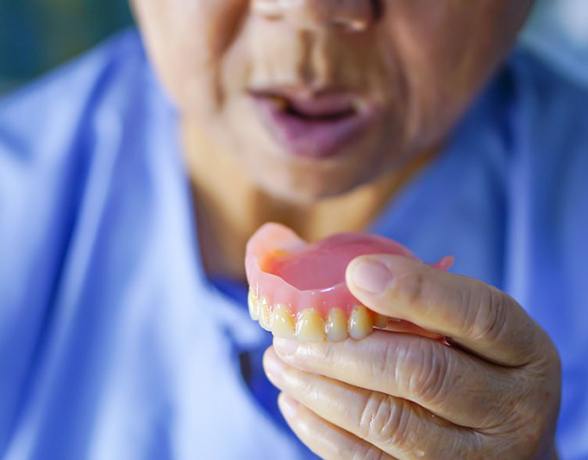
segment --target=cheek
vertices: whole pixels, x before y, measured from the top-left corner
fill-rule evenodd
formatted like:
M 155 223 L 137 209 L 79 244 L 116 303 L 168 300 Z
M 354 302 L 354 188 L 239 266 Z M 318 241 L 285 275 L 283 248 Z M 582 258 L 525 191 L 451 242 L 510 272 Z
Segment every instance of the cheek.
M 483 0 L 472 1 L 462 0 L 448 0 L 436 2 L 432 7 L 430 0 L 414 0 L 410 2 L 399 2 L 388 18 L 388 28 L 392 33 L 391 41 L 397 44 L 398 50 L 409 63 L 426 72 L 427 81 L 431 82 L 433 87 L 449 84 L 453 89 L 465 86 L 466 91 L 487 77 L 488 73 L 510 48 L 526 15 L 529 1 Z
M 406 114 L 408 139 L 422 138 L 425 133 L 428 142 L 444 135 L 486 80 L 513 43 L 526 12 L 523 1 L 515 3 L 495 0 L 481 0 L 473 2 L 462 0 L 449 0 L 432 3 L 428 0 L 392 3 L 387 12 L 384 30 L 388 36 L 386 41 L 396 46 L 390 51 L 396 54 L 407 87 L 408 99 Z
M 201 106 L 209 96 L 217 93 L 219 82 L 218 76 L 222 66 L 222 57 L 233 43 L 247 7 L 247 0 L 152 0 L 150 1 L 136 1 L 133 6 L 152 62 L 166 89 L 180 110 L 189 110 L 190 107 Z

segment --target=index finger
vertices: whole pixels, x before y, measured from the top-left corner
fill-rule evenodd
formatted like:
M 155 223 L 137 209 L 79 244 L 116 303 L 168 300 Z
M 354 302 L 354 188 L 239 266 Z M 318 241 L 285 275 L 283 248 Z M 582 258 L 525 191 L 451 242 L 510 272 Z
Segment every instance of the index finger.
M 528 364 L 539 351 L 546 338 L 544 333 L 515 300 L 493 287 L 476 280 L 442 271 L 405 257 L 389 255 L 369 255 L 356 258 L 348 265 L 346 274 L 347 284 L 352 293 L 369 308 L 383 315 L 409 321 L 423 328 L 448 337 L 456 343 L 490 361 L 512 367 Z

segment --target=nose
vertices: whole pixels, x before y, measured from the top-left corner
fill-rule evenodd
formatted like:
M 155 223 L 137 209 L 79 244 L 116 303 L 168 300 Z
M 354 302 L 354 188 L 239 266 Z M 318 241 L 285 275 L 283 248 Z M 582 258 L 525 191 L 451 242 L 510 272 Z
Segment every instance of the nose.
M 377 21 L 381 8 L 380 4 L 381 0 L 253 0 L 252 6 L 254 12 L 268 19 L 288 21 L 297 28 L 306 29 L 312 29 L 328 27 L 341 29 L 350 32 L 363 32 L 367 30 Z

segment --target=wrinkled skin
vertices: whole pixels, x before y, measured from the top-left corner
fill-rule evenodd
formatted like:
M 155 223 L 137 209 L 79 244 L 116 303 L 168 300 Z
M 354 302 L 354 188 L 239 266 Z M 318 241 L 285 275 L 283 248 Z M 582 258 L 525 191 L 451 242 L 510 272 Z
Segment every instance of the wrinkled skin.
M 548 337 L 512 298 L 483 283 L 437 270 L 419 262 L 397 256 L 376 256 L 357 257 L 347 269 L 347 282 L 354 295 L 363 303 L 381 314 L 406 320 L 451 338 L 452 346 L 410 335 L 376 332 L 364 340 L 338 343 L 305 344 L 278 338 L 264 356 L 265 369 L 271 381 L 281 390 L 280 407 L 291 427 L 309 447 L 324 458 L 399 459 L 557 459 L 554 436 L 560 393 L 560 365 L 556 350 Z
M 332 26 L 329 20 L 333 17 L 371 19 L 369 0 L 285 0 L 295 6 L 283 7 L 274 17 L 262 14 L 264 4 L 279 4 L 279 0 L 145 0 L 133 3 L 156 68 L 184 118 L 193 119 L 214 143 L 223 144 L 264 188 L 283 197 L 306 201 L 347 191 L 354 186 L 365 183 L 409 158 L 439 143 L 510 47 L 529 7 L 530 0 L 387 0 L 381 3 L 382 15 L 362 33 L 348 33 Z M 369 130 L 332 161 L 306 161 L 287 155 L 258 117 L 252 115 L 247 89 L 265 84 L 320 89 L 339 88 L 360 93 L 362 97 L 377 104 L 382 114 Z
M 449 131 L 511 47 L 533 1 L 529 0 L 342 0 L 142 0 L 133 4 L 155 68 L 179 111 L 183 126 L 198 126 L 208 141 L 240 165 L 239 173 L 248 176 L 270 195 L 294 202 L 314 203 L 326 196 L 341 195 L 359 185 L 372 183 L 380 174 L 402 168 L 411 159 L 442 144 Z M 265 355 L 266 374 L 283 391 L 279 403 L 290 426 L 307 446 L 325 458 L 526 459 L 557 458 L 554 435 L 560 396 L 560 368 L 557 352 L 545 333 L 511 297 L 478 281 L 427 268 L 421 264 L 391 256 L 369 256 L 387 267 L 383 270 L 360 271 L 361 257 L 349 265 L 347 281 L 350 289 L 365 305 L 384 315 L 403 319 L 452 338 L 453 346 L 413 336 L 378 332 L 364 340 L 330 344 L 299 344 L 277 339 Z M 338 156 L 327 160 L 310 160 L 288 154 L 251 108 L 248 91 L 258 85 L 276 85 L 315 93 L 332 87 L 355 93 L 378 107 L 380 116 Z M 346 25 L 360 23 L 365 27 L 359 32 L 340 26 L 341 20 Z

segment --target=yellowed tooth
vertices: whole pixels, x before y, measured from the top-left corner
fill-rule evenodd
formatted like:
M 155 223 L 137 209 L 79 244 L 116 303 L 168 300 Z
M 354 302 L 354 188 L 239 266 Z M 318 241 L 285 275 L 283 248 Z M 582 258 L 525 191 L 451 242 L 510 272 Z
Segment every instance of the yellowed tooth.
M 390 318 L 380 314 L 375 314 L 374 326 L 382 329 L 387 327 Z
M 348 325 L 350 337 L 357 340 L 367 337 L 373 331 L 373 320 L 372 316 L 365 306 L 359 305 L 354 307 L 349 319 L 349 323 Z
M 273 103 L 276 107 L 278 110 L 282 111 L 286 110 L 288 106 L 288 102 L 285 98 L 278 96 L 272 96 L 271 99 Z
M 271 331 L 271 311 L 270 306 L 265 298 L 261 298 L 259 302 L 259 323 L 262 328 L 268 331 Z
M 298 314 L 295 333 L 298 340 L 306 342 L 319 342 L 325 340 L 325 325 L 324 321 L 320 315 L 316 310 L 310 308 L 304 310 Z
M 271 329 L 274 335 L 275 336 L 285 338 L 294 338 L 295 324 L 293 316 L 287 306 L 280 304 L 275 306 L 271 315 Z
M 259 320 L 260 307 L 259 306 L 259 301 L 253 290 L 250 290 L 248 295 L 248 299 L 249 313 L 252 319 L 256 321 Z
M 338 308 L 332 308 L 329 312 L 325 327 L 327 337 L 329 341 L 334 342 L 339 342 L 344 340 L 348 338 L 347 329 L 347 319 L 345 314 L 342 309 Z

